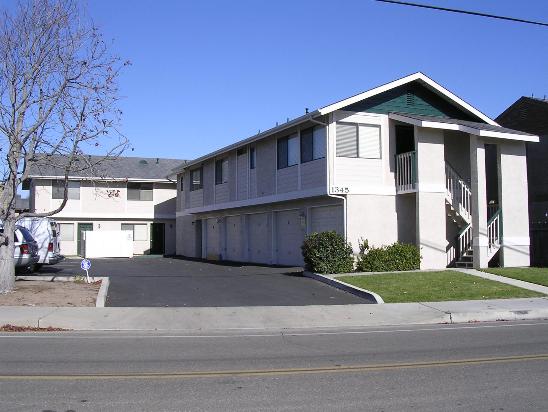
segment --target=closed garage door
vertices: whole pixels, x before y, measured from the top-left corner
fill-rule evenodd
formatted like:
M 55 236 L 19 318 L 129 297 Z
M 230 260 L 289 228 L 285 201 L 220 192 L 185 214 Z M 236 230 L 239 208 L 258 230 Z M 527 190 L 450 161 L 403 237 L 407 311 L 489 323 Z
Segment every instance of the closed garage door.
M 277 263 L 284 265 L 302 265 L 303 263 L 301 248 L 305 235 L 305 231 L 299 210 L 294 210 L 290 211 L 276 212 L 276 220 L 277 224 L 276 228 L 277 250 Z
M 310 209 L 310 228 L 311 232 L 335 231 L 344 236 L 344 225 L 343 206 L 323 206 L 321 207 L 314 207 Z
M 211 218 L 207 220 L 207 233 L 206 231 L 207 239 L 207 248 L 206 255 L 207 259 L 211 259 L 215 260 L 220 259 L 220 228 L 221 224 L 217 218 Z
M 243 251 L 244 246 L 243 227 L 243 220 L 242 216 L 231 216 L 226 218 L 226 260 L 239 261 L 245 260 Z
M 261 213 L 259 214 L 253 214 L 248 216 L 249 226 L 249 261 L 251 262 L 268 264 L 271 263 L 272 237 L 271 226 L 269 220 L 269 214 L 265 213 Z

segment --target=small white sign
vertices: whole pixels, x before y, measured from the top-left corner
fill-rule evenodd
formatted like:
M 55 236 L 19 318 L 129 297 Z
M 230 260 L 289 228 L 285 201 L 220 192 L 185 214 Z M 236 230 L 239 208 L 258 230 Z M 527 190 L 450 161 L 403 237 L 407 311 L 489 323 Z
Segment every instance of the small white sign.
M 91 261 L 87 259 L 83 259 L 81 262 L 81 268 L 86 271 L 86 277 L 87 283 L 91 283 L 89 276 L 88 270 L 91 268 Z

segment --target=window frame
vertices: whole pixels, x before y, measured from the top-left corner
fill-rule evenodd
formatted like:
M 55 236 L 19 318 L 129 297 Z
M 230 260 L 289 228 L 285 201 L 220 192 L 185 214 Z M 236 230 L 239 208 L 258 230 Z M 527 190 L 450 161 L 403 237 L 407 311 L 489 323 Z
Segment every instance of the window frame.
M 74 223 L 66 222 L 59 222 L 59 241 L 63 242 L 64 241 L 74 241 Z M 70 235 L 70 239 L 65 239 L 63 234 L 67 232 L 67 231 L 63 228 L 67 226 L 71 226 Z
M 51 179 L 51 191 L 52 199 L 59 200 L 64 200 L 64 179 Z M 67 200 L 80 200 L 80 181 L 69 180 L 67 190 Z
M 290 167 L 298 165 L 300 162 L 300 144 L 299 133 L 293 133 L 293 134 L 277 139 L 277 169 L 279 170 Z M 293 145 L 290 145 L 290 141 L 295 141 L 294 147 L 296 148 L 297 152 L 294 156 L 295 158 L 295 163 L 290 163 L 290 149 Z
M 326 157 L 326 151 L 327 143 L 328 142 L 324 141 L 323 148 L 323 152 L 321 156 L 315 156 L 315 149 L 317 146 L 317 141 L 316 137 L 319 136 L 315 133 L 317 130 L 324 129 L 324 135 L 320 137 L 326 140 L 326 133 L 325 126 L 316 125 L 307 128 L 300 131 L 300 160 L 301 164 L 302 164 L 316 160 L 322 159 Z M 308 139 L 310 147 L 309 153 L 309 157 L 304 155 L 309 151 L 305 150 L 307 141 Z M 303 136 L 304 133 L 307 136 Z
M 254 146 L 250 146 L 252 147 L 249 147 L 249 168 L 250 170 L 254 170 L 256 167 L 256 149 Z
M 375 160 L 382 159 L 382 126 L 378 124 L 366 123 L 336 122 L 336 126 L 338 125 L 353 126 L 355 129 L 355 133 L 356 137 L 355 144 L 356 156 L 346 156 L 338 154 L 338 131 L 336 127 L 337 135 L 335 141 L 335 153 L 336 157 L 348 158 L 359 159 L 370 159 Z M 378 130 L 378 156 L 376 157 L 365 156 L 360 153 L 360 127 L 364 127 L 375 128 Z
M 133 241 L 147 241 L 149 240 L 148 233 L 148 225 L 145 223 L 121 223 L 120 230 L 123 231 L 127 231 L 131 230 L 133 235 Z M 135 233 L 135 228 L 136 226 L 145 227 L 145 228 L 144 235 L 145 233 L 144 239 L 136 239 Z M 124 226 L 129 227 L 131 227 L 131 229 L 127 228 L 124 228 Z
M 203 167 L 201 167 L 190 170 L 190 191 L 195 191 L 203 189 Z M 199 170 L 200 175 L 200 179 L 198 184 L 194 184 L 194 173 L 198 172 Z
M 219 185 L 223 184 L 228 183 L 228 158 L 223 158 L 221 159 L 215 160 L 215 185 Z
M 126 193 L 127 191 L 126 197 L 127 201 L 154 201 L 154 186 L 152 182 L 127 182 L 126 187 Z M 134 193 L 138 191 L 138 198 L 133 198 L 135 197 L 130 198 L 130 193 Z M 150 193 L 150 198 L 145 194 Z M 143 188 L 144 185 L 147 188 Z

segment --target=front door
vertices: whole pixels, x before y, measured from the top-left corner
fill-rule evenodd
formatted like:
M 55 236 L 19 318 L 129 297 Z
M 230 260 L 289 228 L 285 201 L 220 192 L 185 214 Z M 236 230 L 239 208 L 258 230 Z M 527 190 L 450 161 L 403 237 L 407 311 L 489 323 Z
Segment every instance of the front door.
M 165 250 L 165 223 L 151 223 L 151 243 L 150 254 L 164 254 Z
M 77 242 L 77 252 L 80 256 L 84 257 L 85 255 L 85 242 L 83 242 L 83 232 L 86 231 L 93 231 L 93 224 L 91 223 L 78 223 Z

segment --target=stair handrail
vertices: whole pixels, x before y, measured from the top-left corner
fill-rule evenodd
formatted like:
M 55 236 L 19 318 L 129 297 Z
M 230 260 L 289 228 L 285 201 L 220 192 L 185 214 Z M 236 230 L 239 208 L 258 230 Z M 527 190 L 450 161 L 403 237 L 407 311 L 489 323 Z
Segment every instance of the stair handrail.
M 491 257 L 500 247 L 501 242 L 502 222 L 502 209 L 499 208 L 488 220 L 487 223 L 488 247 L 488 253 Z
M 470 223 L 458 233 L 458 257 L 460 258 L 472 249 L 472 227 L 471 223 Z
M 458 173 L 447 160 L 445 163 L 446 179 L 446 196 L 453 207 L 464 219 L 469 224 L 471 220 L 471 201 L 472 195 L 470 187 L 462 177 Z

